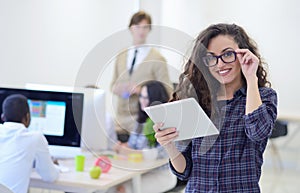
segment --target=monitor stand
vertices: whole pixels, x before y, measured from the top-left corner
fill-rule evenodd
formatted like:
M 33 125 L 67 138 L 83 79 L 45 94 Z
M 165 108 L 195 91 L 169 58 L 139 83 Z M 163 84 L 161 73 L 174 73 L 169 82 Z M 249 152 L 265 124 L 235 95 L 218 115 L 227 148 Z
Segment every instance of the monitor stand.
M 81 148 L 79 147 L 61 146 L 53 145 L 49 145 L 49 151 L 51 156 L 55 159 L 71 159 L 75 158 L 76 155 L 81 155 L 82 153 Z

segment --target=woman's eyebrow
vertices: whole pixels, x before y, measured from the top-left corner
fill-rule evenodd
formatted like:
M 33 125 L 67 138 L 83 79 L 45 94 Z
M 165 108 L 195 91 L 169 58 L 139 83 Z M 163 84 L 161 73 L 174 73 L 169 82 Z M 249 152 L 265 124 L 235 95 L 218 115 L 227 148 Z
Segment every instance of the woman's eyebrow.
M 224 52 L 228 50 L 235 50 L 231 47 L 228 47 L 224 49 L 220 52 Z M 207 54 L 210 54 L 215 55 L 215 53 L 213 52 L 208 51 Z
M 226 48 L 221 51 L 224 52 L 230 49 L 231 50 L 235 50 L 233 48 L 229 47 Z

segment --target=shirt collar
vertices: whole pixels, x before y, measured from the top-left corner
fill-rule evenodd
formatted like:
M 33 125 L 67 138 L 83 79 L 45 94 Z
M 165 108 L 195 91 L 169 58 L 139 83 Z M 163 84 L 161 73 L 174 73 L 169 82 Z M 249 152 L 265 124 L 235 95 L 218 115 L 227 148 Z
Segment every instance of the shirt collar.
M 22 129 L 26 129 L 25 125 L 23 123 L 13 122 L 4 122 L 3 126 L 6 126 L 4 127 L 15 129 L 15 128 Z
M 246 87 L 241 87 L 241 88 L 237 90 L 234 94 L 234 98 L 235 98 L 242 95 L 245 96 L 246 96 L 246 91 L 247 91 Z
M 145 45 L 140 45 L 138 46 L 133 46 L 129 48 L 129 52 L 132 54 L 134 54 L 135 50 L 139 51 L 138 52 L 138 54 L 145 53 L 147 53 L 150 49 L 152 47 Z
M 0 135 L 4 135 L 8 137 L 16 134 L 17 133 L 27 132 L 28 130 L 25 126 L 24 124 L 15 122 L 5 122 L 4 124 L 0 125 L 0 133 L 1 133 Z

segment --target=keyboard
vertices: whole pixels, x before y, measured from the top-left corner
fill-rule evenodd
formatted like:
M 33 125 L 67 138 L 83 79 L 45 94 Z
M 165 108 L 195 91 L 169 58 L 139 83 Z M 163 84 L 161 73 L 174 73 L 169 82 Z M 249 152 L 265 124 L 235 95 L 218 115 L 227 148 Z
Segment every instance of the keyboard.
M 50 154 L 53 159 L 74 159 L 76 155 L 82 155 L 82 152 L 80 147 L 76 147 L 60 146 L 48 145 Z
M 60 173 L 63 173 L 68 172 L 71 170 L 67 167 L 62 165 L 57 165 L 55 166 L 59 169 Z

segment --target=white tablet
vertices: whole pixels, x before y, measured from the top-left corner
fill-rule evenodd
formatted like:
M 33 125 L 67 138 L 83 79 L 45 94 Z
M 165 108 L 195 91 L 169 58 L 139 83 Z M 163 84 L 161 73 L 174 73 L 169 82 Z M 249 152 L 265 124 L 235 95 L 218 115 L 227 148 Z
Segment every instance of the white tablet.
M 206 136 L 219 134 L 219 130 L 215 126 L 194 98 L 185 99 L 168 103 L 164 103 L 164 104 L 147 107 L 143 110 L 147 113 L 154 123 L 163 122 L 164 124 L 163 129 L 173 127 L 177 128 L 179 135 L 175 140 L 176 141 Z

